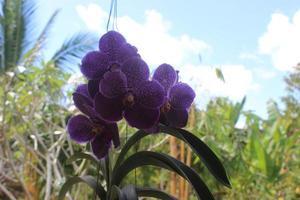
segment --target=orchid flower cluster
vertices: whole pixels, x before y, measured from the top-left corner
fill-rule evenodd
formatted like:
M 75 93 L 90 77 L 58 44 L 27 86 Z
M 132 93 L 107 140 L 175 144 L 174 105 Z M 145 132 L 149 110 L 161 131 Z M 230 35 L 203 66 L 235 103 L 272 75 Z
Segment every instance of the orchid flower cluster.
M 79 143 L 85 143 L 90 142 L 93 154 L 99 159 L 105 157 L 113 144 L 116 148 L 120 146 L 120 141 L 117 122 L 124 118 L 130 126 L 150 132 L 154 133 L 159 132 L 158 125 L 160 123 L 170 126 L 180 128 L 186 126 L 188 118 L 188 111 L 195 97 L 195 93 L 191 87 L 184 83 L 178 82 L 178 73 L 170 64 L 163 64 L 158 67 L 151 78 L 149 67 L 139 54 L 137 48 L 126 42 L 125 38 L 119 33 L 115 31 L 109 31 L 100 38 L 98 51 L 93 51 L 86 54 L 82 61 L 80 68 L 81 72 L 87 79 L 89 83 L 79 85 L 73 94 L 73 100 L 76 107 L 83 113 L 72 117 L 68 122 L 68 132 L 71 138 Z

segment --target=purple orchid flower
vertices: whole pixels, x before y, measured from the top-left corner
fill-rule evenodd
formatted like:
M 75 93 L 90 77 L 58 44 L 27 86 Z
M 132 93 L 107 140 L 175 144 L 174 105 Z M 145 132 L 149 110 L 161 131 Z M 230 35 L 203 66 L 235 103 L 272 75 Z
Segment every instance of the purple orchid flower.
M 112 69 L 119 68 L 124 62 L 130 58 L 135 57 L 140 57 L 135 47 L 126 42 L 125 38 L 119 33 L 115 31 L 109 31 L 101 37 L 99 43 L 99 47 L 100 51 L 92 51 L 86 54 L 82 61 L 80 68 L 82 73 L 90 80 L 97 80 L 101 79 L 104 73 Z
M 149 69 L 146 63 L 141 58 L 131 58 L 124 63 L 121 67 L 121 70 L 116 70 L 105 73 L 103 78 L 100 82 L 99 89 L 100 92 L 96 94 L 94 101 L 95 110 L 99 113 L 102 118 L 107 121 L 116 122 L 120 120 L 124 117 L 130 126 L 142 129 L 146 129 L 151 127 L 159 121 L 160 112 L 160 108 L 163 104 L 164 98 L 164 94 L 163 87 L 156 81 L 149 81 Z
M 117 124 L 113 123 L 109 124 L 101 120 L 96 121 L 92 120 L 87 117 L 83 115 L 76 115 L 69 119 L 67 129 L 71 139 L 72 139 L 78 143 L 85 143 L 90 142 L 93 154 L 99 159 L 101 159 L 107 155 L 113 141 L 115 147 L 118 147 L 120 144 L 118 129 Z
M 163 106 L 161 108 L 161 113 L 160 122 L 172 126 L 180 128 L 186 126 L 188 118 L 188 110 L 192 103 L 195 97 L 195 93 L 191 87 L 187 84 L 178 82 L 178 78 L 177 73 L 171 65 L 165 64 L 161 64 L 155 71 L 152 79 L 158 81 L 164 88 L 164 92 L 165 98 Z
M 109 123 L 101 119 L 98 113 L 94 110 L 93 105 L 93 101 L 89 93 L 87 84 L 80 84 L 77 88 L 73 94 L 73 98 L 75 106 L 83 113 L 88 116 L 78 115 L 71 118 L 68 122 L 68 130 L 70 137 L 78 143 L 85 143 L 90 142 L 94 155 L 99 159 L 103 158 L 107 154 L 112 142 L 116 148 L 120 145 L 120 141 L 119 137 L 118 128 L 116 123 Z
M 73 101 L 75 105 L 78 109 L 80 111 L 91 118 L 95 119 L 100 118 L 98 113 L 95 111 L 93 103 L 93 99 L 90 94 L 88 90 L 88 85 L 86 84 L 80 84 L 76 89 L 74 93 L 73 94 Z

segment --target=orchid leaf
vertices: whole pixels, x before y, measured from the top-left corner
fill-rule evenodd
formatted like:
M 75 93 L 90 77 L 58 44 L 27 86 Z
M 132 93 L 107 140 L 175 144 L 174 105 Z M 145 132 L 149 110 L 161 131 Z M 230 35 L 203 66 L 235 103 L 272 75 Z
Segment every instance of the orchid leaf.
M 172 171 L 176 173 L 187 180 L 194 188 L 197 195 L 198 199 L 203 200 L 213 200 L 214 198 L 206 185 L 195 171 L 181 162 L 170 156 L 165 154 L 148 151 L 143 151 L 134 154 L 124 161 L 119 167 L 114 169 L 112 180 L 112 184 L 119 185 L 123 179 L 129 172 L 138 167 L 146 166 L 147 165 L 154 166 L 166 169 Z

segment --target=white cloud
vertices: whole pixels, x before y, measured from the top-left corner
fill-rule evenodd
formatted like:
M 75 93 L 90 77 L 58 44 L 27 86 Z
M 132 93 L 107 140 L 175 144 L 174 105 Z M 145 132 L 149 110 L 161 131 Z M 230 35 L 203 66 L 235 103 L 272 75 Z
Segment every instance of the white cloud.
M 254 70 L 253 71 L 255 75 L 256 76 L 262 79 L 267 80 L 271 79 L 277 76 L 277 73 L 273 70 L 267 69 L 263 67 L 256 67 L 252 69 Z
M 245 60 L 249 60 L 254 61 L 258 63 L 263 63 L 263 61 L 257 54 L 253 53 L 241 53 L 239 56 L 240 59 Z
M 95 4 L 90 4 L 86 6 L 81 5 L 77 5 L 76 7 L 76 10 L 79 16 L 84 22 L 89 29 L 99 32 L 103 32 L 105 30 L 104 28 L 106 27 L 106 23 L 108 15 L 101 7 Z
M 272 14 L 270 23 L 268 24 L 267 31 L 260 37 L 259 42 L 259 51 L 263 54 L 270 55 L 272 59 L 273 64 L 277 69 L 282 70 L 290 70 L 300 62 L 300 11 L 299 9 L 291 19 L 287 16 L 280 13 L 276 13 Z
M 184 81 L 191 83 L 193 88 L 195 89 L 197 94 L 207 94 L 210 96 L 217 96 L 219 95 L 224 96 L 228 96 L 235 100 L 240 100 L 244 96 L 250 91 L 258 90 L 260 85 L 253 83 L 253 75 L 251 71 L 247 69 L 242 65 L 222 65 L 221 69 L 225 79 L 225 83 L 217 78 L 214 67 L 203 65 L 194 65 L 188 64 L 184 66 L 184 71 L 181 73 L 180 71 L 180 78 Z M 201 101 L 201 99 L 198 100 Z
M 162 63 L 168 63 L 173 65 L 176 69 L 180 70 L 180 74 L 181 80 L 190 83 L 196 89 L 198 96 L 197 102 L 201 101 L 203 94 L 228 96 L 239 101 L 249 90 L 257 89 L 257 85 L 253 84 L 253 79 L 252 72 L 241 65 L 222 65 L 222 70 L 226 80 L 226 83 L 221 82 L 216 76 L 215 69 L 209 66 L 196 66 L 199 53 L 203 56 L 211 54 L 212 48 L 209 44 L 197 38 L 192 37 L 187 34 L 183 34 L 178 36 L 174 36 L 169 32 L 172 26 L 171 22 L 163 18 L 161 14 L 154 10 L 149 10 L 145 12 L 145 20 L 141 22 L 135 20 L 128 16 L 122 16 L 118 18 L 118 30 L 124 35 L 128 41 L 136 46 L 144 60 L 150 65 L 152 69 Z M 107 14 L 102 8 L 95 4 L 91 4 L 87 6 L 78 5 L 76 9 L 80 16 L 86 24 L 89 29 L 96 31 L 102 35 L 105 31 L 107 18 Z

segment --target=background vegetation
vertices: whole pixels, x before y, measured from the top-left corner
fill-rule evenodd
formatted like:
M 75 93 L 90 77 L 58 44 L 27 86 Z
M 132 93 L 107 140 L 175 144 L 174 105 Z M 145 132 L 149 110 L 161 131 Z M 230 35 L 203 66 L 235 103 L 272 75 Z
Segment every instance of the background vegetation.
M 76 67 L 84 53 L 93 48 L 96 43 L 92 35 L 79 33 L 67 39 L 49 60 L 43 59 L 43 53 L 48 41 L 49 32 L 59 12 L 55 12 L 45 26 L 41 33 L 32 32 L 35 20 L 34 15 L 36 7 L 31 0 L 2 0 L 1 4 L 0 21 L 0 85 L 0 199 L 55 199 L 62 184 L 68 176 L 76 174 L 95 174 L 94 167 L 91 163 L 81 162 L 66 165 L 65 160 L 76 151 L 80 151 L 86 147 L 76 145 L 69 140 L 65 130 L 65 126 L 69 116 L 77 112 L 70 103 L 70 93 L 75 85 L 71 80 L 73 76 L 70 67 Z M 194 106 L 191 110 L 188 129 L 207 143 L 222 160 L 228 172 L 232 185 L 232 190 L 221 187 L 208 173 L 201 162 L 180 142 L 168 137 L 159 135 L 146 139 L 139 143 L 133 151 L 138 151 L 140 147 L 151 150 L 168 153 L 186 163 L 201 171 L 201 175 L 208 183 L 217 199 L 274 199 L 287 200 L 300 198 L 300 115 L 300 65 L 285 80 L 287 90 L 280 103 L 285 106 L 279 109 L 278 102 L 270 100 L 267 105 L 268 115 L 267 119 L 263 119 L 252 112 L 243 109 L 247 97 L 240 102 L 233 102 L 229 99 L 218 97 L 211 99 L 206 108 L 201 110 Z M 174 175 L 162 170 L 149 167 L 137 169 L 127 181 L 133 184 L 155 186 L 169 191 L 181 199 L 193 199 L 193 192 L 185 182 Z M 77 185 L 68 196 L 69 199 L 89 199 L 92 194 L 83 185 Z M 120 130 L 123 144 L 134 131 L 120 122 Z M 236 126 L 239 120 L 245 120 L 245 125 L 241 128 Z M 90 165 L 89 170 L 83 170 L 83 165 Z

